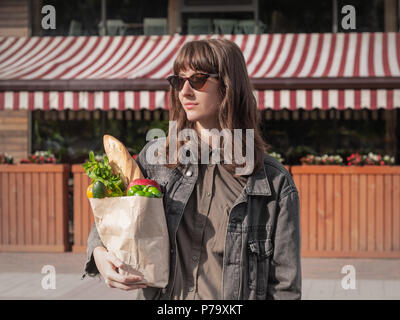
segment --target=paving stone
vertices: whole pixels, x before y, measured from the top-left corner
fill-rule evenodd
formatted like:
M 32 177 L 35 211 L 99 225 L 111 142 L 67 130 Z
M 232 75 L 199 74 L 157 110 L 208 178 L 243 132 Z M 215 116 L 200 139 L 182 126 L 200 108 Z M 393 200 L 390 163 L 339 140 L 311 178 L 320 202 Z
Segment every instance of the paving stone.
M 81 277 L 86 259 L 86 254 L 69 252 L 63 253 L 0 253 L 0 300 L 15 299 L 74 299 L 114 300 L 112 299 L 132 300 L 136 298 L 137 291 L 125 291 L 117 289 L 108 288 L 100 277 L 86 277 L 81 281 Z M 400 259 L 362 259 L 302 258 L 302 300 L 331 299 L 355 300 L 366 299 L 387 299 L 400 300 Z M 340 272 L 345 265 L 353 265 L 356 270 L 356 290 L 346 290 L 342 288 L 341 281 L 345 275 Z M 43 278 L 47 275 L 41 273 L 44 265 L 51 265 L 55 267 L 56 273 L 56 289 L 44 290 L 41 285 Z

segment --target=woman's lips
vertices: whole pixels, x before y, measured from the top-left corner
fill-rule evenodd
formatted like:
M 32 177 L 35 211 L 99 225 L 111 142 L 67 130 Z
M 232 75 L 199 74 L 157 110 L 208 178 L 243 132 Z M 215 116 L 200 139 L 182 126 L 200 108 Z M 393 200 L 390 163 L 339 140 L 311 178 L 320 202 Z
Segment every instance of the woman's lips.
M 185 104 L 185 108 L 189 110 L 194 108 L 198 105 L 196 104 L 188 103 L 190 104 Z

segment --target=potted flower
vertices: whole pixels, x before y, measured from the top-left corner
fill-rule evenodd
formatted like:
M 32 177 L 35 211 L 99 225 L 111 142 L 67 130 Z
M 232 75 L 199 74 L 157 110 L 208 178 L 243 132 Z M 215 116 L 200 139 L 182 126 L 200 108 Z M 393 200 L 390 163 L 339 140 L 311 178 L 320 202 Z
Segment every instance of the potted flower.
M 310 154 L 303 157 L 299 161 L 304 165 L 339 165 L 343 164 L 343 158 L 339 155 L 331 155 L 325 154 L 321 156 L 315 156 Z
M 0 164 L 13 164 L 14 159 L 13 158 L 12 156 L 6 153 L 2 153 L 1 155 L 0 153 Z
M 31 154 L 26 158 L 23 159 L 19 162 L 22 164 L 47 164 L 45 163 L 51 164 L 55 164 L 56 160 L 54 154 L 53 154 L 48 151 L 36 151 L 35 154 Z
M 394 165 L 395 161 L 394 157 L 390 157 L 389 155 L 384 155 L 384 156 L 370 152 L 366 155 L 361 155 L 358 153 L 354 153 L 347 157 L 347 164 L 348 166 L 352 166 L 359 165 L 357 166 L 368 165 L 378 165 L 382 166 L 387 165 Z

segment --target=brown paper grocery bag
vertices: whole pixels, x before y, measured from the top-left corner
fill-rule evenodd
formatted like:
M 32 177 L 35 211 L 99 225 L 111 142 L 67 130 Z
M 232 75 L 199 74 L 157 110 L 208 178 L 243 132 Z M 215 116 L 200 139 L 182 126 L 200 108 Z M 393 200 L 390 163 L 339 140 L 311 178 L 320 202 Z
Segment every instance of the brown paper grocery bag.
M 97 229 L 100 237 L 107 250 L 114 253 L 125 264 L 122 269 L 129 272 L 142 275 L 144 279 L 143 282 L 152 287 L 164 288 L 167 286 L 169 273 L 169 240 L 167 227 L 162 198 L 149 198 L 141 196 L 127 196 L 125 197 L 113 197 L 100 199 L 94 198 L 89 199 L 94 216 Z

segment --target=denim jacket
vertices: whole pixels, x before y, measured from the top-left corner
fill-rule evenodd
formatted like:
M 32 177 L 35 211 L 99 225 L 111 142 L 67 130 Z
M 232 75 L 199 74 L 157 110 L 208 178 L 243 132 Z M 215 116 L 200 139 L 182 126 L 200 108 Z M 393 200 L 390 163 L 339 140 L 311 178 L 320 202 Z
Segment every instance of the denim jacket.
M 300 219 L 298 191 L 290 174 L 278 161 L 269 155 L 264 156 L 264 167 L 250 176 L 244 189 L 233 205 L 229 215 L 229 219 L 226 234 L 223 260 L 222 283 L 223 299 L 235 300 L 260 299 L 301 299 L 301 289 Z M 151 288 L 140 289 L 138 293 L 138 299 L 169 299 L 174 281 L 176 257 L 176 235 L 179 223 L 190 195 L 194 189 L 198 174 L 198 164 L 189 164 L 183 169 L 179 168 L 169 169 L 162 165 L 152 165 L 147 162 L 145 152 L 154 140 L 146 144 L 136 160 L 143 174 L 147 178 L 155 180 L 160 184 L 164 195 L 163 199 L 170 240 L 170 272 L 168 285 L 165 289 Z M 102 244 L 94 225 L 87 242 L 87 260 L 83 277 L 87 274 L 91 276 L 98 274 L 92 255 L 94 248 Z

